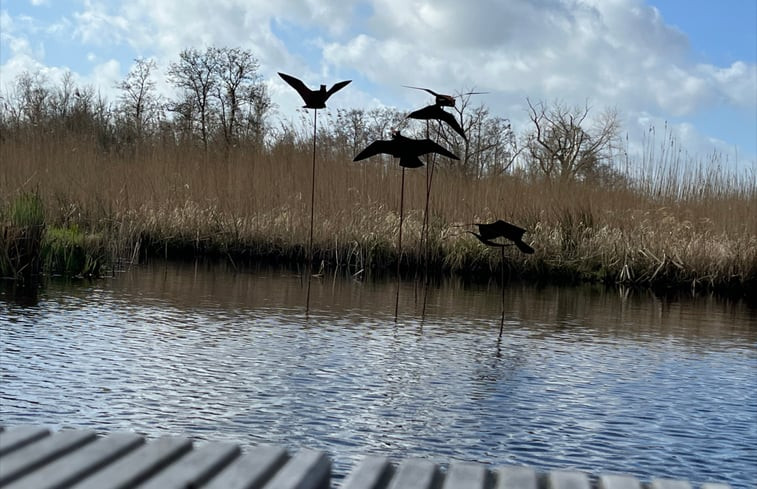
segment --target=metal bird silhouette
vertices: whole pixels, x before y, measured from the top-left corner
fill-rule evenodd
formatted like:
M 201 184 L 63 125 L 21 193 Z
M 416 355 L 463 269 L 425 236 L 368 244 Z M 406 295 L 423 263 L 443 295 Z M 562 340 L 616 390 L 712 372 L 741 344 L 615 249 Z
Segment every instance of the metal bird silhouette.
M 455 160 L 460 158 L 440 145 L 429 139 L 412 139 L 401 135 L 399 131 L 393 131 L 391 140 L 378 140 L 373 142 L 356 156 L 352 161 L 357 161 L 382 153 L 389 154 L 396 158 L 400 158 L 399 165 L 405 168 L 417 168 L 423 166 L 419 156 L 429 153 L 434 152 Z
M 410 113 L 407 117 L 409 118 L 425 120 L 433 119 L 446 122 L 451 128 L 463 137 L 467 142 L 467 138 L 462 127 L 460 125 L 452 113 L 446 112 L 439 104 L 433 104 Z
M 304 108 L 318 109 L 326 107 L 325 103 L 331 95 L 344 87 L 352 81 L 350 80 L 335 83 L 328 91 L 325 84 L 321 84 L 319 90 L 314 90 L 310 89 L 300 80 L 290 75 L 279 72 L 279 76 L 297 91 L 305 103 Z
M 403 87 L 408 88 L 426 91 L 427 92 L 435 97 L 435 104 L 441 106 L 445 106 L 454 107 L 456 103 L 456 98 L 451 95 L 441 94 L 427 88 L 403 85 Z M 489 92 L 469 92 L 462 95 L 484 94 Z
M 530 246 L 523 242 L 522 237 L 526 230 L 502 220 L 498 220 L 490 224 L 477 223 L 480 235 L 471 231 L 467 231 L 474 235 L 485 245 L 495 247 L 500 247 L 511 246 L 508 244 L 503 244 L 492 240 L 502 237 L 511 241 L 524 253 L 529 254 L 534 254 L 534 249 Z
M 316 160 L 317 122 L 317 117 L 318 109 L 326 108 L 326 102 L 330 96 L 350 83 L 351 80 L 344 81 L 334 84 L 328 91 L 325 84 L 321 84 L 319 90 L 311 90 L 300 80 L 292 76 L 279 72 L 280 77 L 297 91 L 305 103 L 304 108 L 313 109 L 313 149 L 311 191 L 310 231 L 308 249 L 308 284 L 306 302 L 306 317 L 309 312 L 309 307 L 312 273 L 310 273 L 312 265 L 313 253 L 313 238 L 314 216 L 315 194 Z

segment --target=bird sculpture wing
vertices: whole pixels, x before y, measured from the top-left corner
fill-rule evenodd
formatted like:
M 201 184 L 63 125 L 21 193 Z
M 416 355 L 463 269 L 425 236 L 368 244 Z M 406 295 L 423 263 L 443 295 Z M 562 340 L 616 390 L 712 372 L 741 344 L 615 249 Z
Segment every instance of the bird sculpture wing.
M 521 240 L 516 240 L 518 241 L 514 241 L 515 245 L 524 253 L 529 254 L 533 254 L 535 251 L 532 247 L 528 245 Z
M 455 131 L 463 137 L 463 139 L 467 141 L 467 139 L 463 129 L 458 122 L 452 113 L 446 111 L 437 105 L 431 105 L 410 113 L 407 117 L 417 119 L 424 119 L 422 120 L 433 119 L 440 120 L 446 123 Z
M 441 95 L 437 93 L 430 89 L 426 88 L 411 86 L 404 86 L 404 87 L 413 89 L 422 90 L 427 92 L 432 95 L 436 96 L 440 96 Z
M 308 98 L 312 92 L 302 81 L 290 75 L 279 72 L 280 77 L 297 91 L 303 99 L 307 101 Z
M 436 106 L 434 105 L 430 105 L 414 111 L 408 114 L 407 117 L 410 118 L 424 120 L 434 119 L 438 118 L 438 112 L 435 110 Z
M 506 222 L 501 219 L 489 224 L 479 223 L 475 224 L 479 227 L 479 232 L 487 239 L 492 239 L 498 237 L 504 237 L 508 239 L 515 240 L 521 239 L 526 230 Z
M 422 140 L 415 140 L 413 147 L 413 153 L 420 155 L 429 153 L 434 152 L 455 160 L 459 160 L 459 157 L 442 146 L 435 142 L 429 139 L 424 139 Z
M 479 227 L 479 232 L 483 239 L 487 239 L 487 240 L 496 238 L 501 236 L 497 228 L 496 223 L 487 224 L 485 223 L 476 223 L 475 225 Z
M 519 227 L 504 221 L 500 219 L 494 223 L 499 234 L 502 236 L 512 240 L 520 240 L 526 231 L 525 229 Z
M 522 237 L 526 230 L 502 220 L 498 220 L 493 223 L 486 224 L 482 223 L 476 224 L 479 228 L 480 235 L 473 233 L 485 244 L 492 246 L 503 246 L 491 240 L 502 237 L 511 240 L 523 253 L 534 254 L 534 249 L 522 241 Z
M 351 80 L 346 80 L 348 81 L 344 81 L 336 83 L 327 91 L 327 98 L 334 94 L 336 92 L 343 88 L 351 82 Z
M 441 109 L 440 110 L 442 113 L 441 119 L 445 122 L 465 140 L 467 141 L 467 138 L 463 129 L 458 122 L 454 116 L 454 115 Z
M 502 248 L 510 245 L 506 244 L 503 244 L 491 241 L 492 240 L 488 239 L 481 235 L 471 231 L 466 231 L 469 233 L 473 235 L 477 238 L 478 238 L 480 242 L 488 246 L 494 247 L 498 247 Z
M 376 140 L 354 157 L 353 161 L 358 161 L 382 153 L 395 155 L 396 151 L 396 142 L 391 140 Z

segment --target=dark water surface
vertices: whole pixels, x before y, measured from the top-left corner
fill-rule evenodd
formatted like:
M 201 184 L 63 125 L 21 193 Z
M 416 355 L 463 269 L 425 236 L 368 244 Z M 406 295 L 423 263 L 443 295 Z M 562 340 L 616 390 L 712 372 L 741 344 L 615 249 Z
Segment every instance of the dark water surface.
M 497 285 L 464 287 L 454 280 L 429 289 L 425 319 L 421 318 L 422 291 L 409 282 L 401 291 L 399 321 L 394 321 L 395 283 L 329 277 L 313 281 L 310 316 L 304 314 L 306 288 L 296 273 L 278 270 L 235 271 L 222 265 L 155 264 L 94 282 L 49 282 L 35 302 L 21 303 L 0 291 L 0 423 L 84 427 L 105 431 L 127 429 L 153 436 L 181 433 L 198 439 L 233 440 L 248 445 L 269 443 L 325 449 L 333 456 L 336 470 L 342 475 L 365 453 L 425 457 L 441 463 L 456 459 L 498 464 L 529 464 L 539 469 L 572 468 L 589 472 L 625 472 L 646 480 L 656 476 L 687 479 L 696 483 L 719 479 L 741 489 L 757 484 L 757 312 L 746 305 L 712 298 L 668 299 L 587 288 L 536 288 L 512 284 L 505 289 L 506 326 L 499 342 L 501 292 Z

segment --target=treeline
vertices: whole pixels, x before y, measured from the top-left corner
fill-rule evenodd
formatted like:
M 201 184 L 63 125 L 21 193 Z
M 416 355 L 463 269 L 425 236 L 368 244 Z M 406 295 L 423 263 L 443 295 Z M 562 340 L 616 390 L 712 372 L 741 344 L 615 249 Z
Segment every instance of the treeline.
M 109 101 L 98 87 L 77 85 L 69 72 L 59 80 L 49 80 L 39 73 L 24 73 L 16 79 L 13 87 L 3 94 L 0 127 L 3 139 L 36 136 L 54 137 L 73 134 L 87 137 L 103 151 L 109 153 L 124 153 L 159 144 L 199 147 L 209 154 L 222 155 L 235 148 L 251 151 L 269 151 L 278 145 L 306 145 L 312 137 L 309 115 L 302 109 L 297 116 L 278 113 L 261 75 L 258 61 L 248 49 L 208 47 L 205 51 L 186 49 L 165 69 L 166 77 L 161 84 L 173 86 L 173 99 L 159 93 L 158 66 L 153 59 L 137 59 L 126 77 L 116 85 L 118 100 Z M 475 105 L 471 94 L 460 93 L 453 111 L 468 136 L 466 140 L 442 125 L 408 120 L 405 112 L 390 108 L 326 110 L 322 116 L 318 137 L 324 148 L 335 156 L 351 157 L 374 140 L 388 137 L 391 128 L 400 129 L 415 137 L 431 137 L 442 142 L 462 159 L 452 164 L 464 174 L 475 177 L 511 173 L 561 180 L 597 181 L 603 184 L 617 184 L 626 178 L 613 165 L 613 156 L 618 153 L 620 128 L 616 112 L 606 111 L 588 128 L 589 106 L 573 107 L 562 104 L 529 103 L 531 126 L 517 133 L 508 118 L 496 114 L 483 104 Z
M 158 93 L 157 65 L 153 59 L 137 59 L 125 79 L 116 85 L 119 94 L 117 101 L 109 101 L 97 87 L 76 85 L 70 72 L 66 73 L 57 85 L 38 73 L 24 73 L 16 79 L 14 88 L 4 94 L 0 122 L 4 137 L 22 136 L 29 133 L 52 135 L 78 134 L 91 136 L 100 149 L 107 152 L 124 152 L 140 146 L 166 143 L 179 145 L 194 144 L 209 150 L 242 144 L 249 146 L 261 145 L 266 135 L 266 119 L 273 107 L 270 97 L 260 75 L 258 62 L 249 51 L 238 48 L 209 48 L 203 53 L 191 48 L 182 52 L 178 60 L 170 64 L 166 81 L 176 88 L 177 98 L 168 99 Z

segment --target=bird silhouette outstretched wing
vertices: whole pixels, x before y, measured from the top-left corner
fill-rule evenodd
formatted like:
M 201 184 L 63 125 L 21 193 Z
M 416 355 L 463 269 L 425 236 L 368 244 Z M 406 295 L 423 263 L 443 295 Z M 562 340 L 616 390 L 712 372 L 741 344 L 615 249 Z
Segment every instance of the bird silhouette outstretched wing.
M 430 139 L 424 139 L 420 140 L 416 140 L 413 153 L 420 155 L 434 152 L 455 160 L 459 160 L 459 157 L 446 149 L 442 146 L 435 142 Z
M 492 223 L 476 223 L 482 236 L 486 239 L 490 239 L 498 237 L 505 237 L 509 239 L 521 239 L 526 230 L 500 219 Z
M 353 161 L 357 161 L 371 157 L 381 153 L 390 154 L 396 157 L 396 145 L 394 140 L 377 140 L 370 144 L 362 151 L 354 157 Z
M 351 80 L 344 81 L 336 83 L 327 91 L 325 85 L 321 85 L 319 90 L 310 89 L 300 80 L 290 75 L 279 72 L 279 76 L 297 91 L 305 103 L 304 107 L 307 108 L 317 109 L 326 107 L 325 102 L 330 96 L 351 82 Z
M 497 243 L 488 239 L 483 236 L 472 231 L 466 231 L 469 233 L 475 236 L 482 243 L 488 246 L 493 247 L 498 247 L 502 248 L 508 246 L 512 246 L 509 244 Z
M 430 89 L 426 88 L 411 86 L 402 85 L 404 86 L 402 87 L 408 88 L 426 91 L 428 93 L 435 96 L 442 96 L 442 94 L 437 93 Z
M 327 92 L 327 98 L 329 97 L 336 92 L 343 88 L 351 82 L 351 80 L 346 80 L 348 81 L 342 81 L 334 84 Z
M 407 116 L 410 118 L 425 120 L 433 119 L 442 121 L 448 124 L 452 129 L 463 137 L 467 142 L 467 138 L 462 127 L 460 125 L 454 116 L 454 115 L 444 110 L 441 106 L 434 104 L 412 112 Z
M 435 105 L 444 106 L 449 106 L 454 107 L 456 102 L 455 96 L 444 94 L 438 93 L 430 89 L 426 88 L 411 86 L 404 86 L 404 87 L 413 89 L 422 90 L 427 92 L 435 97 Z
M 498 247 L 507 246 L 493 241 L 494 239 L 502 237 L 511 241 L 524 253 L 529 254 L 533 254 L 535 250 L 523 241 L 522 236 L 527 230 L 506 222 L 500 219 L 492 223 L 477 223 L 474 225 L 478 226 L 480 234 L 472 233 L 483 243 L 489 246 L 494 246 Z
M 413 139 L 402 136 L 396 133 L 391 140 L 377 140 L 372 143 L 354 157 L 353 161 L 357 161 L 382 153 L 388 154 L 401 159 L 400 166 L 413 167 L 417 167 L 423 165 L 417 159 L 418 156 L 433 152 L 438 153 L 449 158 L 459 160 L 458 157 L 439 144 L 429 139 Z
M 519 248 L 521 252 L 528 254 L 532 254 L 536 251 L 533 248 L 521 240 L 516 240 L 518 241 L 514 241 L 515 245 Z
M 299 79 L 289 75 L 279 72 L 279 76 L 300 94 L 304 101 L 311 95 L 312 91 Z

